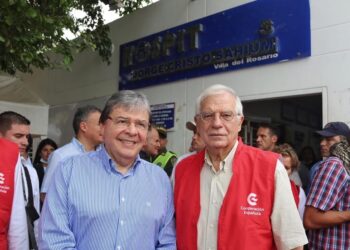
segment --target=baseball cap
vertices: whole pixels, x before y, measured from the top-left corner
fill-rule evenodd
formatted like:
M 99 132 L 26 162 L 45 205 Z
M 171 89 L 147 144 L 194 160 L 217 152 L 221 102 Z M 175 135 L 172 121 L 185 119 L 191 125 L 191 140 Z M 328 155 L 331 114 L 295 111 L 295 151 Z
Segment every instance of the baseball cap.
M 196 123 L 192 121 L 187 121 L 186 123 L 186 127 L 187 129 L 192 131 L 195 132 L 197 128 L 196 127 Z
M 323 130 L 316 131 L 316 133 L 324 137 L 330 137 L 339 135 L 344 136 L 348 138 L 350 137 L 350 130 L 348 126 L 348 125 L 343 122 L 329 122 L 324 126 Z

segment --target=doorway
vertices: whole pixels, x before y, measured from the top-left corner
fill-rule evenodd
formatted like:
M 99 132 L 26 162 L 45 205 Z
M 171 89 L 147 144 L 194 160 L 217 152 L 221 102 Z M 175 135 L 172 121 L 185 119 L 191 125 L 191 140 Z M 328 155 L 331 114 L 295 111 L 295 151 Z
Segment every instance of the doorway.
M 322 129 L 322 93 L 313 94 L 275 98 L 261 100 L 247 101 L 243 102 L 245 120 L 240 134 L 246 144 L 256 146 L 256 133 L 260 123 L 270 123 L 278 127 L 280 131 L 279 143 L 288 143 L 292 145 L 298 154 L 305 146 L 311 146 L 317 156 L 319 156 L 319 142 L 320 138 L 315 133 L 316 130 Z

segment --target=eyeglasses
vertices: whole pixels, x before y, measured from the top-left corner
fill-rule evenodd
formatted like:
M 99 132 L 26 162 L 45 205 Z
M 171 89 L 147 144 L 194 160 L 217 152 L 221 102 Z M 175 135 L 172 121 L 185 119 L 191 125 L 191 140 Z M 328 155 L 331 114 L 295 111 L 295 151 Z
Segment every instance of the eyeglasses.
M 222 121 L 231 121 L 236 116 L 240 116 L 231 111 L 224 111 L 222 112 L 203 112 L 196 115 L 201 118 L 204 122 L 211 122 L 216 119 L 215 118 L 216 113 L 219 113 L 219 116 Z
M 150 125 L 149 122 L 148 122 L 144 120 L 136 120 L 132 122 L 129 118 L 121 117 L 111 118 L 113 117 L 108 116 L 108 120 L 109 118 L 117 128 L 124 129 L 129 128 L 132 123 L 133 123 L 136 129 L 140 131 L 147 131 Z

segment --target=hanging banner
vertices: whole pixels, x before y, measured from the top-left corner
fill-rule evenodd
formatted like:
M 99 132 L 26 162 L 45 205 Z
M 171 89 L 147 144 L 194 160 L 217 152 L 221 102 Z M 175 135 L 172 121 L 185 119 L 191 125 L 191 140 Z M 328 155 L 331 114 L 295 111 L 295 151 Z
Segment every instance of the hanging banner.
M 259 0 L 214 14 L 134 41 L 124 44 L 120 46 L 119 89 L 135 89 L 157 84 L 161 84 L 173 81 L 223 72 L 306 57 L 311 56 L 310 25 L 310 9 L 308 0 Z

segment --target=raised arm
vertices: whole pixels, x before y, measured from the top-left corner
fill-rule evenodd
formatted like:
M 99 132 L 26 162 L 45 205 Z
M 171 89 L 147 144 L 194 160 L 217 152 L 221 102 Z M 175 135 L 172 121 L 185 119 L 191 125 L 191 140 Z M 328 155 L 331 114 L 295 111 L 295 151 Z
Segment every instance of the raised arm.
M 313 181 L 311 187 L 310 192 L 307 198 L 306 207 L 304 217 L 304 224 L 307 229 L 315 229 L 331 227 L 337 225 L 350 221 L 350 211 L 337 211 L 336 206 L 337 202 L 346 194 L 347 174 L 339 159 L 332 157 L 332 159 L 328 159 L 322 164 Z
M 304 224 L 307 229 L 317 229 L 330 227 L 345 223 L 350 221 L 350 211 L 337 211 L 331 210 L 327 211 L 323 211 L 311 206 L 306 206 L 304 217 Z

